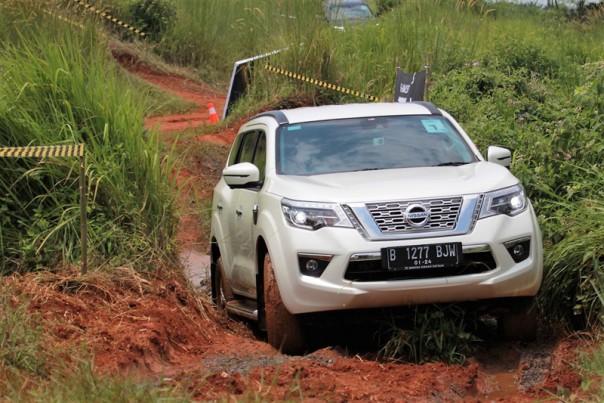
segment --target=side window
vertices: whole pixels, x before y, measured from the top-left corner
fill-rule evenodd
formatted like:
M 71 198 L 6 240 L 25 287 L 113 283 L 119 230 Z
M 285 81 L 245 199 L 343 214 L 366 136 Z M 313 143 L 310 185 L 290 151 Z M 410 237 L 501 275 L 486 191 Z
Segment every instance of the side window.
M 253 131 L 242 134 L 237 140 L 236 148 L 234 149 L 229 161 L 229 165 L 245 162 L 250 162 L 257 166 L 260 172 L 260 182 L 264 181 L 266 166 L 266 134 L 262 131 Z
M 237 156 L 236 163 L 247 162 L 253 163 L 254 159 L 254 154 L 258 137 L 257 132 L 250 132 L 245 134 L 240 145 L 239 151 Z
M 258 132 L 258 140 L 257 144 L 254 158 L 253 163 L 259 168 L 260 174 L 260 181 L 262 182 L 264 181 L 266 165 L 266 137 L 264 132 Z

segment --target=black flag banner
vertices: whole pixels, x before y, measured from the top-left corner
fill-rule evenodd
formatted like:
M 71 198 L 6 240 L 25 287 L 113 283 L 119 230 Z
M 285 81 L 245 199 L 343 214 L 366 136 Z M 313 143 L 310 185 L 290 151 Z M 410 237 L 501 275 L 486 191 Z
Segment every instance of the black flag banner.
M 284 48 L 260 55 L 237 61 L 234 64 L 233 71 L 231 77 L 229 89 L 224 109 L 223 110 L 223 115 L 222 119 L 223 121 L 231 110 L 234 104 L 244 94 L 251 82 L 251 63 L 257 60 L 279 53 L 289 48 Z
M 409 74 L 403 72 L 397 67 L 396 76 L 396 80 L 394 98 L 394 102 L 401 102 L 424 101 L 424 95 L 426 79 L 426 70 Z

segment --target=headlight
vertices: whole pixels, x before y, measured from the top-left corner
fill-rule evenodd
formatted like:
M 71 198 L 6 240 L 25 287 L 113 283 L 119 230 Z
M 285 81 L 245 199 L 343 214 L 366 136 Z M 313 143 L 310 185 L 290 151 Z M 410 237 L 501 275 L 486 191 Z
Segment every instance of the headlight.
M 316 230 L 325 227 L 344 227 L 353 228 L 352 224 L 342 209 L 338 204 L 330 203 L 308 202 L 295 201 L 284 198 L 281 203 L 283 213 L 287 222 L 291 225 L 295 227 L 311 230 Z
M 514 216 L 526 210 L 528 202 L 523 189 L 520 184 L 514 186 L 491 192 L 485 194 L 485 198 L 481 210 L 479 218 L 483 218 L 501 214 L 505 214 L 509 216 Z

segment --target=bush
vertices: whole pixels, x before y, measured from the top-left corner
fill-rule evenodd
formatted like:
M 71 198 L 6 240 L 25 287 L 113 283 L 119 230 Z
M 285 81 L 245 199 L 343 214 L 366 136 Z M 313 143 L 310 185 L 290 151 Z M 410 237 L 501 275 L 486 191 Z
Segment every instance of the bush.
M 558 74 L 560 67 L 559 61 L 546 53 L 545 47 L 527 41 L 524 37 L 523 39 L 513 39 L 505 41 L 496 42 L 491 51 L 487 53 L 482 62 L 487 66 L 492 66 L 503 72 L 510 71 L 517 71 L 524 68 L 529 74 L 537 74 L 548 77 L 554 77 Z
M 159 42 L 163 37 L 164 32 L 172 27 L 176 20 L 176 8 L 175 4 L 168 0 L 133 0 L 130 6 L 130 12 L 133 24 L 144 32 L 152 41 Z
M 539 299 L 543 311 L 548 313 L 551 319 L 570 319 L 574 327 L 593 329 L 602 328 L 604 324 L 604 245 L 602 241 L 604 237 L 604 204 L 604 174 L 595 166 L 582 172 L 585 184 L 596 189 L 592 197 L 571 202 L 563 200 L 551 204 L 547 230 L 560 240 L 548 248 L 545 261 L 547 269 Z M 578 182 L 568 184 L 572 187 Z
M 378 0 L 376 5 L 377 9 L 376 11 L 376 15 L 380 15 L 387 12 L 400 5 L 400 0 Z
M 416 306 L 413 310 L 413 321 L 410 325 L 402 326 L 394 319 L 386 325 L 386 330 L 383 339 L 387 341 L 381 346 L 379 353 L 383 359 L 395 361 L 409 359 L 417 363 L 421 363 L 433 361 L 443 361 L 456 364 L 464 364 L 466 356 L 473 352 L 476 344 L 480 339 L 471 333 L 468 328 L 476 328 L 476 322 L 474 318 L 468 318 L 466 310 L 459 306 L 454 304 L 444 305 Z
M 581 84 L 573 89 L 563 88 L 553 77 L 529 72 L 529 68 L 538 70 L 543 67 L 537 55 L 535 61 L 527 63 L 505 56 L 507 75 L 499 70 L 502 63 L 478 63 L 435 78 L 430 100 L 448 110 L 461 121 L 468 133 L 482 149 L 493 144 L 506 146 L 515 150 L 512 169 L 524 185 L 538 214 L 545 241 L 545 276 L 539 300 L 543 311 L 553 319 L 570 319 L 576 323 L 590 327 L 601 325 L 601 316 L 604 312 L 598 292 L 602 290 L 603 279 L 600 273 L 603 265 L 602 226 L 597 224 L 603 222 L 604 178 L 600 172 L 604 150 L 601 134 L 604 123 L 604 64 L 600 62 L 585 64 L 577 71 Z

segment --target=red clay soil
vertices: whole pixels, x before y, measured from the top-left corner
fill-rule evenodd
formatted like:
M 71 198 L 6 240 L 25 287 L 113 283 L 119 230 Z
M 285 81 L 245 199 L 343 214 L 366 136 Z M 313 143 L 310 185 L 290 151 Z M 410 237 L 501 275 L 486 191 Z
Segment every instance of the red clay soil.
M 224 94 L 219 94 L 211 90 L 203 84 L 186 79 L 182 77 L 166 75 L 159 75 L 155 73 L 149 68 L 144 65 L 134 65 L 134 73 L 144 80 L 155 85 L 164 90 L 179 96 L 188 101 L 197 104 L 192 112 L 185 114 L 181 114 L 166 116 L 153 117 L 146 120 L 146 127 L 152 127 L 159 126 L 159 130 L 164 133 L 168 133 L 196 127 L 203 125 L 210 124 L 210 115 L 209 104 L 213 105 L 219 117 L 222 117 L 222 112 L 226 98 Z
M 529 401 L 551 397 L 544 390 L 577 390 L 581 381 L 571 366 L 579 341 L 573 339 L 539 344 L 489 343 L 465 365 L 385 363 L 372 358 L 375 354 L 356 355 L 336 346 L 320 349 L 304 356 L 285 356 L 259 339 L 241 321 L 233 321 L 218 314 L 210 303 L 207 288 L 200 292 L 187 283 L 179 267 L 143 276 L 125 268 L 112 269 L 110 273 L 96 272 L 80 278 L 76 273 L 14 275 L 3 280 L 2 287 L 30 301 L 28 310 L 41 314 L 50 346 L 66 347 L 85 344 L 94 357 L 94 367 L 97 372 L 114 376 L 133 375 L 162 384 L 179 385 L 187 389 L 197 401 L 242 399 L 240 400 L 371 401 Z M 180 93 L 199 103 L 199 114 L 207 114 L 202 108 L 210 99 L 221 109 L 224 97 L 213 93 L 207 96 L 205 85 L 181 78 L 154 74 L 151 70 L 136 68 L 137 75 L 167 90 Z M 187 173 L 194 179 L 217 174 L 215 166 L 212 172 L 204 172 L 208 164 L 197 164 Z M 216 138 L 226 142 L 232 141 L 234 128 L 216 134 Z M 176 119 L 162 119 L 162 130 L 173 130 Z
M 571 364 L 580 343 L 579 339 L 568 339 L 546 346 L 509 343 L 488 347 L 465 365 L 386 363 L 360 355 L 348 354 L 337 346 L 320 349 L 304 356 L 286 356 L 255 337 L 243 323 L 225 318 L 214 310 L 207 295 L 192 289 L 177 268 L 157 271 L 152 277 L 145 277 L 127 268 L 117 268 L 108 273 L 97 272 L 81 277 L 75 268 L 72 273 L 14 275 L 3 280 L 2 290 L 29 301 L 29 309 L 42 317 L 49 350 L 60 348 L 73 351 L 74 347 L 85 344 L 94 357 L 94 367 L 99 374 L 133 376 L 167 385 L 185 387 L 195 400 L 246 399 L 329 401 L 532 401 L 562 390 L 576 391 L 581 383 Z M 509 379 L 509 384 L 500 381 Z

